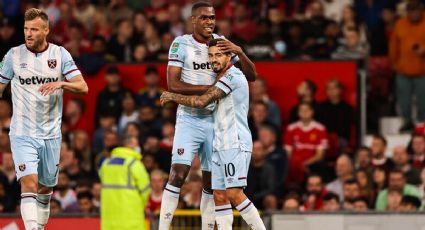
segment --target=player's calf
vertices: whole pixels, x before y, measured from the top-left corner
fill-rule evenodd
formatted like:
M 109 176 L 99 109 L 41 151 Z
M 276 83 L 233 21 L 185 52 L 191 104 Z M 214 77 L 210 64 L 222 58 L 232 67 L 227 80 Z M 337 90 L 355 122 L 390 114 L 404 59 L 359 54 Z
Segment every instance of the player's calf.
M 53 190 L 54 189 L 50 188 L 41 185 L 40 184 L 39 189 L 37 196 L 37 220 L 38 230 L 44 230 L 44 228 L 48 221 L 50 212 L 50 201 Z
M 230 201 L 236 208 L 240 213 L 242 217 L 253 230 L 264 230 L 266 229 L 262 220 L 258 212 L 258 211 L 254 205 L 246 196 L 243 192 L 242 188 L 228 188 L 230 189 L 226 189 L 226 194 Z
M 20 178 L 21 188 L 21 202 L 20 206 L 21 210 L 21 214 L 25 227 L 25 229 L 30 230 L 37 230 L 37 200 L 38 178 L 36 174 L 32 174 L 30 175 L 24 176 Z
M 164 190 L 161 205 L 159 224 L 159 230 L 168 230 L 170 226 L 176 209 L 179 201 L 180 189 L 184 182 L 190 170 L 190 166 L 186 165 L 178 164 L 173 164 L 171 170 L 169 179 Z
M 216 205 L 215 208 L 215 214 L 217 226 L 218 230 L 230 230 L 232 229 L 233 219 L 233 213 L 231 204 L 226 195 L 226 191 L 224 190 L 214 190 L 214 200 Z

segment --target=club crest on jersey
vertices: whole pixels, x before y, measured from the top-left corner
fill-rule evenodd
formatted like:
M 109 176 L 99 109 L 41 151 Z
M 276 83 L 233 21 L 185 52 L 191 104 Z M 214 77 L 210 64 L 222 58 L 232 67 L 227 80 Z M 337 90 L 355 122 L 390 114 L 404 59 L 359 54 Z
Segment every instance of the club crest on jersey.
M 49 59 L 47 60 L 48 66 L 52 69 L 54 69 L 56 67 L 57 63 L 56 59 Z
M 19 165 L 18 167 L 21 172 L 25 171 L 26 167 L 26 165 L 24 164 Z
M 179 148 L 178 150 L 177 148 L 177 152 L 179 155 L 183 155 L 184 153 L 184 148 Z

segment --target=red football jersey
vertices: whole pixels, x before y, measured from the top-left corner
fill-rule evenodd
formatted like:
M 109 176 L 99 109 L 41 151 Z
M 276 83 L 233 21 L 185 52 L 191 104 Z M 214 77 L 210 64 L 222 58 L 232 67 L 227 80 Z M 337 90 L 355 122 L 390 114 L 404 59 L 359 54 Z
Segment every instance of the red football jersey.
M 288 179 L 293 182 L 297 182 L 301 183 L 304 179 L 304 172 L 303 163 L 307 160 L 315 155 L 317 150 L 321 149 L 324 150 L 328 147 L 328 144 L 326 128 L 321 124 L 313 120 L 308 126 L 304 126 L 302 122 L 298 121 L 289 125 L 285 137 L 285 149 L 290 149 L 292 152 L 290 159 L 289 172 Z
M 415 133 L 418 134 L 425 134 L 425 123 L 418 123 L 415 128 Z

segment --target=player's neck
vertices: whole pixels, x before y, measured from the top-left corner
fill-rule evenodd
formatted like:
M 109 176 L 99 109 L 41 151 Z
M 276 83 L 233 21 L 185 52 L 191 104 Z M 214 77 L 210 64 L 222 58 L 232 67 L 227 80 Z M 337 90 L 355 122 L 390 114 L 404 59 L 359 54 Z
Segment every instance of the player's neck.
M 228 69 L 232 67 L 232 64 L 229 62 L 226 67 L 221 70 L 217 75 L 217 79 L 219 79 L 226 73 Z
M 27 46 L 27 49 L 34 53 L 41 53 L 45 51 L 46 49 L 47 51 L 48 45 L 49 45 L 47 41 L 44 41 L 42 45 L 34 49 Z
M 195 33 L 192 34 L 192 35 L 195 40 L 200 43 L 207 44 L 208 41 L 214 38 L 212 37 L 214 36 L 210 36 L 209 38 L 206 38 L 199 34 Z

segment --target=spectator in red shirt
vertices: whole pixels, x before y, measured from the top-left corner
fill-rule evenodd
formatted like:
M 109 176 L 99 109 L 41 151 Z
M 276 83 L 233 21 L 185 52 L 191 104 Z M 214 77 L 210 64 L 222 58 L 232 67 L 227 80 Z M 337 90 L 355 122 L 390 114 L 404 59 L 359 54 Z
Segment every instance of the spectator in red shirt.
M 327 145 L 327 135 L 325 127 L 319 123 L 313 120 L 314 110 L 310 104 L 306 103 L 300 103 L 298 113 L 300 120 L 289 125 L 285 137 L 285 149 L 288 153 L 290 165 L 289 169 L 288 178 L 288 182 L 302 183 L 304 180 L 304 173 L 311 171 L 323 159 Z
M 79 98 L 73 98 L 68 101 L 68 102 L 65 107 L 65 111 L 64 116 L 65 123 L 68 133 L 72 132 L 76 130 L 83 130 L 87 131 L 90 135 L 92 134 L 92 130 L 89 124 L 89 122 L 86 116 L 82 116 L 84 115 L 85 107 L 86 106 L 83 100 Z
M 150 176 L 151 186 L 151 193 L 149 196 L 149 198 L 146 209 L 145 211 L 152 214 L 159 214 L 162 198 L 163 193 L 163 189 L 165 185 L 166 180 L 165 180 L 163 171 L 159 170 L 160 169 L 156 169 L 151 172 Z
M 253 20 L 249 18 L 249 10 L 248 10 L 246 5 L 242 4 L 240 4 L 235 7 L 234 14 L 234 16 L 232 26 L 233 33 L 245 41 L 250 41 L 255 37 L 256 33 L 256 24 Z
M 321 210 L 323 207 L 323 200 L 325 196 L 328 192 L 323 185 L 322 178 L 320 175 L 316 174 L 310 174 L 307 179 L 306 187 L 307 195 L 303 205 L 304 209 L 304 210 L 308 211 L 313 210 Z

